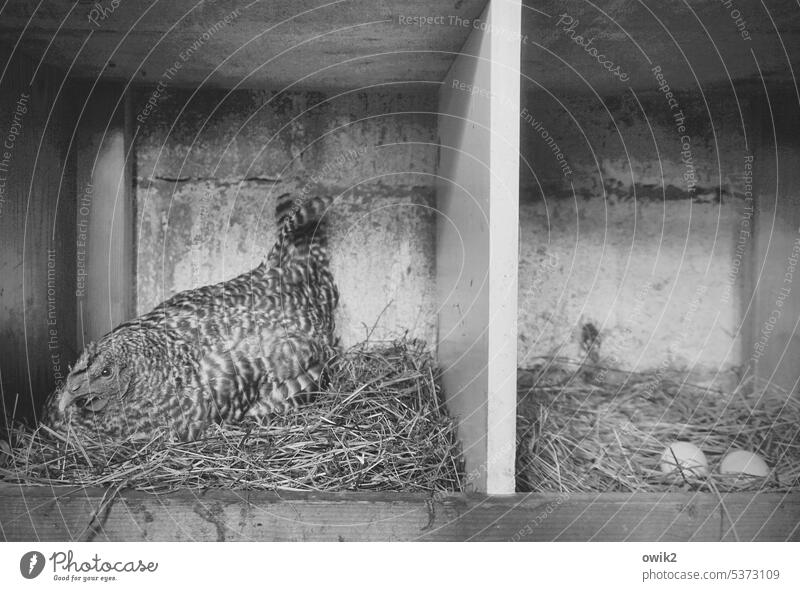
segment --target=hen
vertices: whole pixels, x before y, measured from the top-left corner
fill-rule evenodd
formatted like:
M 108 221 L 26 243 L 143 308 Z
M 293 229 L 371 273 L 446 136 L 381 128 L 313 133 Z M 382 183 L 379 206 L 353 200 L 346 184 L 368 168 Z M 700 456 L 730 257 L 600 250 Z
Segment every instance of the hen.
M 339 296 L 330 269 L 321 221 L 331 200 L 317 197 L 296 205 L 287 194 L 278 198 L 276 209 L 278 237 L 265 262 L 251 271 L 224 282 L 178 293 L 149 313 L 122 324 L 83 351 L 61 388 L 46 403 L 44 422 L 57 431 L 114 438 L 151 436 L 154 430 L 167 426 L 181 439 L 194 440 L 212 423 L 239 421 L 248 415 L 260 418 L 298 406 L 319 384 L 324 366 L 334 353 L 334 312 Z

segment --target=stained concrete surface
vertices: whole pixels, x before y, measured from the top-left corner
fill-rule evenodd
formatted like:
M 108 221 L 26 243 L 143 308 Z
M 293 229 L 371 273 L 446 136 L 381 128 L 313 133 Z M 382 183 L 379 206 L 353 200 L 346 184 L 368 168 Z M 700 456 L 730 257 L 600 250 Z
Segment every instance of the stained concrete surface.
M 370 331 L 373 339 L 390 338 L 407 332 L 434 345 L 436 321 L 434 263 L 435 214 L 433 208 L 436 142 L 435 97 L 420 94 L 352 93 L 333 99 L 317 93 L 274 94 L 260 91 L 239 91 L 227 97 L 222 91 L 205 91 L 190 100 L 189 91 L 168 94 L 140 131 L 137 147 L 138 264 L 137 307 L 140 314 L 180 290 L 225 280 L 258 265 L 274 242 L 274 198 L 283 193 L 336 196 L 328 227 L 332 266 L 341 295 L 336 328 L 344 347 L 362 341 Z M 137 100 L 148 100 L 143 90 Z
M 600 330 L 602 363 L 630 370 L 656 370 L 661 367 L 692 372 L 700 379 L 723 380 L 733 377 L 741 360 L 740 311 L 741 278 L 735 270 L 737 242 L 745 213 L 742 176 L 747 153 L 736 101 L 726 93 L 712 94 L 708 108 L 697 94 L 684 93 L 677 96 L 686 119 L 684 133 L 679 133 L 662 95 L 655 93 L 600 99 L 594 96 L 560 95 L 559 102 L 547 94 L 528 92 L 522 104 L 532 116 L 522 126 L 524 153 L 532 168 L 522 173 L 519 303 L 519 366 L 534 366 L 539 356 L 558 355 L 582 359 L 581 326 L 590 322 Z M 683 134 L 688 137 L 690 156 L 684 156 Z

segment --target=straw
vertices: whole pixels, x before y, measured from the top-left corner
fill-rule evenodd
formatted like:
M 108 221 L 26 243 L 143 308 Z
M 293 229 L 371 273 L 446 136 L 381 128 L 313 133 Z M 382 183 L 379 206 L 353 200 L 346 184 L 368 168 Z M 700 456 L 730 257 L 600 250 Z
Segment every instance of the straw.
M 594 377 L 608 373 L 587 372 L 584 368 L 568 371 L 555 359 L 538 370 L 521 370 L 518 397 L 517 489 L 522 492 L 614 492 L 694 490 L 716 491 L 788 491 L 800 488 L 800 400 L 774 385 L 753 379 L 744 380 L 731 393 L 708 388 L 655 373 L 617 372 L 616 379 L 600 381 Z M 675 441 L 688 441 L 700 448 L 709 460 L 708 478 L 686 477 L 677 470 L 665 475 L 660 468 L 662 454 Z M 720 474 L 718 468 L 724 456 L 736 448 L 758 453 L 772 469 L 768 479 Z
M 263 423 L 250 422 L 209 428 L 201 439 L 191 442 L 176 441 L 166 432 L 149 433 L 146 440 L 96 441 L 58 434 L 43 426 L 33 431 L 15 427 L 11 433 L 12 452 L 0 468 L 0 479 L 31 485 L 124 486 L 138 490 L 156 492 L 190 488 L 255 489 L 309 491 L 402 491 L 449 492 L 462 490 L 462 464 L 455 423 L 443 405 L 435 362 L 422 341 L 402 339 L 389 343 L 361 343 L 333 359 L 328 368 L 329 383 L 325 391 L 317 394 L 312 402 L 292 412 Z

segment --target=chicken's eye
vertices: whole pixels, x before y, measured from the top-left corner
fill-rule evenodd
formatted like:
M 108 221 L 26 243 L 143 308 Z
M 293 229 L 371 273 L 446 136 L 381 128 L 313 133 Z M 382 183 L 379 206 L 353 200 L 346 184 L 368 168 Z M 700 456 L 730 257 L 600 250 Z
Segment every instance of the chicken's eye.
M 110 376 L 111 375 L 111 371 L 109 367 L 105 367 L 101 372 L 101 376 L 106 377 Z

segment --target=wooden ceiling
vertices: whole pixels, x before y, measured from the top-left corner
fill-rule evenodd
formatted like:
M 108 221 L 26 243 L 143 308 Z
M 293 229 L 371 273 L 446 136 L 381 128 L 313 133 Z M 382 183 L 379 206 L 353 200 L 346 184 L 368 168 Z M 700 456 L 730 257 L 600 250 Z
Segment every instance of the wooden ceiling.
M 409 81 L 441 81 L 471 29 L 450 24 L 450 17 L 473 19 L 481 15 L 487 0 L 259 0 L 87 0 L 11 0 L 0 13 L 0 38 L 10 47 L 19 41 L 24 52 L 70 71 L 73 76 L 91 79 L 101 74 L 109 78 L 154 84 L 167 78 L 170 86 L 213 86 L 282 89 L 322 89 L 353 88 Z M 437 22 L 420 26 L 409 17 L 440 17 Z M 170 66 L 181 66 L 171 75 Z
M 545 0 L 523 0 L 523 31 L 528 35 L 522 44 L 522 69 L 531 80 L 524 82 L 527 90 L 545 89 L 605 95 L 622 93 L 629 86 L 635 89 L 656 89 L 658 84 L 652 69 L 661 65 L 661 72 L 671 89 L 692 91 L 701 87 L 730 85 L 730 80 L 760 82 L 760 76 L 794 85 L 793 75 L 800 75 L 800 7 L 795 1 L 777 0 L 723 0 Z M 582 36 L 584 42 L 595 39 L 588 49 L 595 48 L 630 78 L 624 82 L 611 74 L 578 42 Z M 569 30 L 573 20 L 578 22 Z
M 8 48 L 17 44 L 25 52 L 83 78 L 105 77 L 148 84 L 166 80 L 173 86 L 198 86 L 312 89 L 356 88 L 402 82 L 441 82 L 472 28 L 458 25 L 458 19 L 476 19 L 482 12 L 487 0 L 215 0 L 9 0 L 0 11 L 0 38 Z M 652 89 L 656 81 L 651 69 L 659 64 L 671 88 L 689 90 L 705 85 L 726 85 L 731 80 L 778 79 L 792 85 L 800 54 L 800 9 L 795 2 L 781 0 L 695 0 L 524 0 L 522 58 L 525 88 L 609 94 L 623 92 L 627 86 Z M 580 34 L 630 77 L 624 83 L 598 64 L 598 60 L 572 38 Z M 436 17 L 430 24 L 408 23 L 411 16 Z M 561 14 L 578 22 L 572 30 L 564 30 L 568 21 Z M 742 37 L 741 21 L 749 38 Z M 176 62 L 181 68 L 170 73 Z M 735 14 L 741 16 L 738 29 Z

